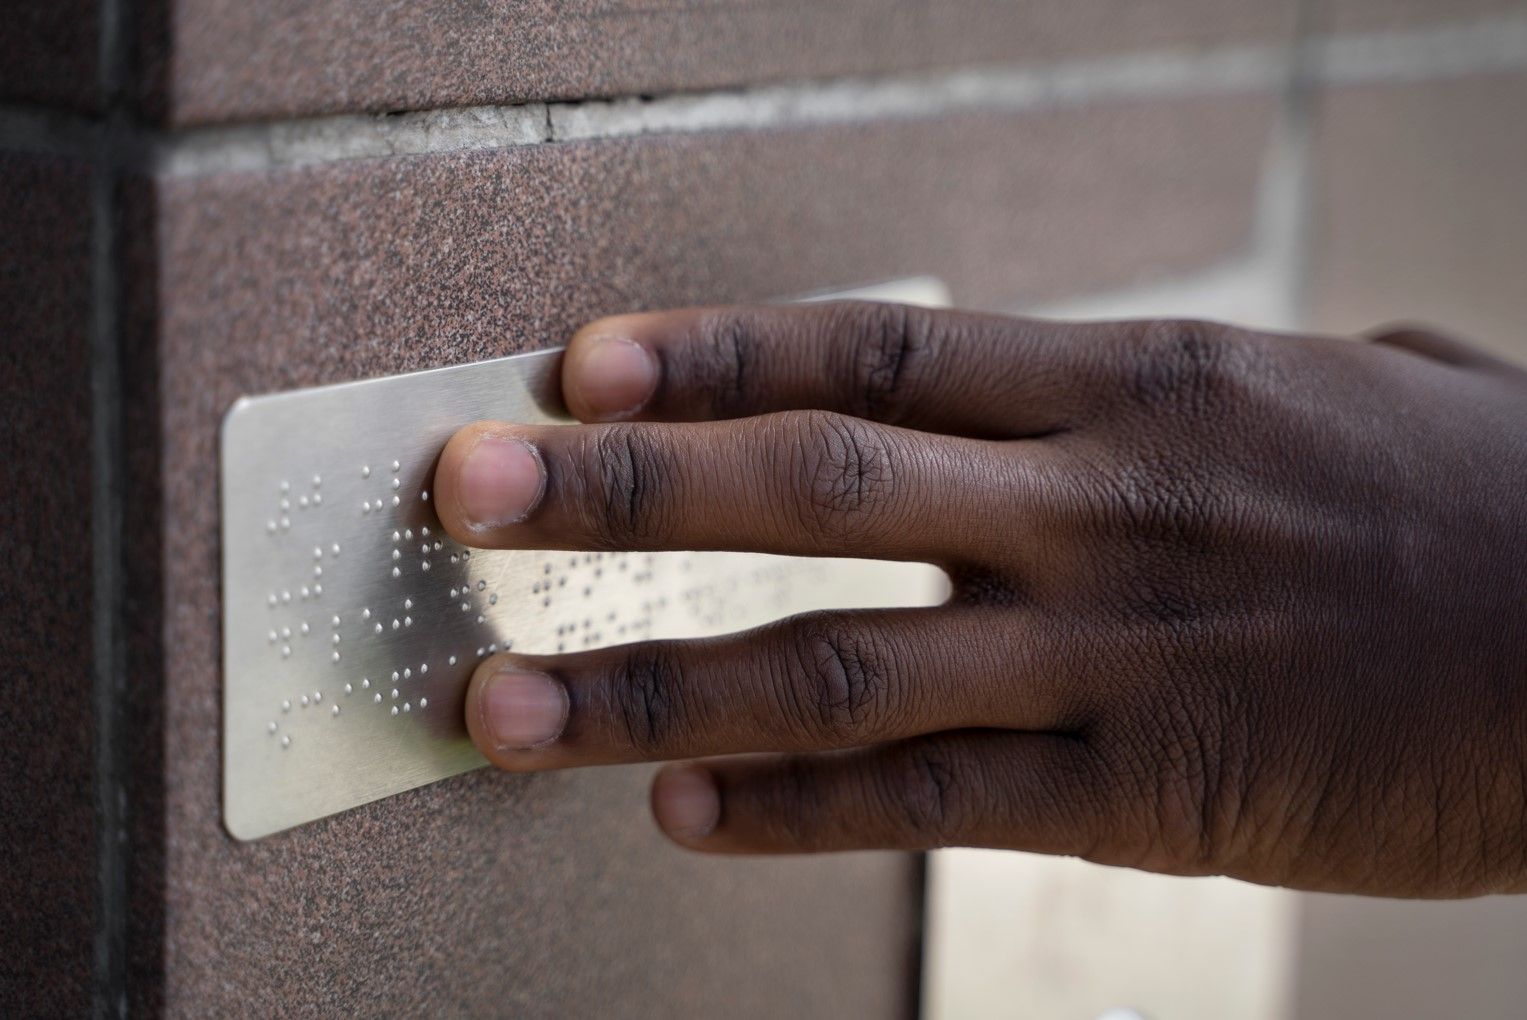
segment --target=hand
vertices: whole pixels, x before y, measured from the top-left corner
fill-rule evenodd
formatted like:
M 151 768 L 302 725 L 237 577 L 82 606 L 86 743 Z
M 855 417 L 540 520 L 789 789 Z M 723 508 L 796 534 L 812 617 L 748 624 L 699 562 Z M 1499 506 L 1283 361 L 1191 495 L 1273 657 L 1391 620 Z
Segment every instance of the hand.
M 437 509 L 457 540 L 486 547 L 616 550 L 721 549 L 930 561 L 947 570 L 954 595 L 937 609 L 812 614 L 719 640 L 646 643 L 559 657 L 496 656 L 477 670 L 465 710 L 472 737 L 495 766 L 515 771 L 737 755 L 667 768 L 654 782 L 653 812 L 670 837 L 695 850 L 775 853 L 860 848 L 1011 847 L 1183 875 L 1216 873 L 1299 888 L 1432 898 L 1527 890 L 1527 373 L 1448 340 L 1409 330 L 1366 343 L 1267 335 L 1190 321 L 1071 325 L 863 304 L 666 312 L 604 319 L 578 333 L 563 362 L 564 397 L 583 425 L 541 428 L 479 422 L 453 437 L 437 469 Z

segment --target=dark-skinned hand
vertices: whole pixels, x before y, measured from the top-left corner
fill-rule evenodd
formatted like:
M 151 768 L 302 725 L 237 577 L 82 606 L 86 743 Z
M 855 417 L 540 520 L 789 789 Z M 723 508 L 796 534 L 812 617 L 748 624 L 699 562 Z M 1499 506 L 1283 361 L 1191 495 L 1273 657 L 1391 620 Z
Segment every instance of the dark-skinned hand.
M 653 813 L 671 838 L 698 851 L 774 853 L 959 845 L 1015 848 L 1181 875 L 1217 874 L 1306 889 L 1430 898 L 1527 890 L 1527 373 L 1454 341 L 1410 329 L 1365 342 L 1270 335 L 1197 322 L 1066 324 L 869 304 L 847 304 L 678 311 L 607 318 L 578 332 L 563 361 L 563 395 L 582 425 L 539 427 L 483 422 L 459 431 L 443 453 L 434 487 L 443 524 L 456 540 L 479 547 L 578 550 L 729 550 L 928 561 L 948 572 L 953 595 L 938 608 L 810 614 L 723 639 L 635 644 L 561 657 L 495 656 L 477 669 L 465 707 L 470 734 L 493 765 L 516 772 L 672 760 L 653 783 Z

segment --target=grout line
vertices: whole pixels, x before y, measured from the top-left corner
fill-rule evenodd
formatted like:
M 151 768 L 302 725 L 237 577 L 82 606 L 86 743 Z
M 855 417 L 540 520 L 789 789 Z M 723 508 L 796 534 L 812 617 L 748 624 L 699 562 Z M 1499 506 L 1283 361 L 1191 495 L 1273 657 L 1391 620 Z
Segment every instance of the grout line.
M 93 945 L 92 1015 L 99 1020 L 127 1015 L 127 831 L 126 754 L 122 743 L 126 655 L 124 635 L 126 600 L 123 551 L 124 471 L 121 316 L 123 296 L 119 276 L 121 242 L 118 202 L 120 171 L 117 149 L 128 132 L 123 103 L 129 40 L 125 0 L 99 0 L 100 38 L 98 92 L 106 115 L 89 135 L 94 157 L 90 179 L 91 247 L 90 283 L 91 487 L 93 790 L 96 826 L 96 928 Z
M 1459 25 L 1299 41 L 1295 46 L 1253 46 L 1196 52 L 1168 51 L 1034 67 L 992 65 L 941 72 L 811 81 L 641 98 L 466 107 L 379 115 L 347 114 L 125 135 L 116 157 L 120 166 L 175 177 L 258 170 L 358 159 L 477 150 L 583 140 L 727 130 L 762 130 L 878 119 L 908 119 L 982 110 L 999 112 L 1059 108 L 1090 102 L 1262 91 L 1284 87 L 1290 50 L 1317 82 L 1333 84 L 1414 80 L 1527 67 L 1527 18 L 1516 17 Z M 0 148 L 80 153 L 101 122 L 66 113 L 0 106 Z

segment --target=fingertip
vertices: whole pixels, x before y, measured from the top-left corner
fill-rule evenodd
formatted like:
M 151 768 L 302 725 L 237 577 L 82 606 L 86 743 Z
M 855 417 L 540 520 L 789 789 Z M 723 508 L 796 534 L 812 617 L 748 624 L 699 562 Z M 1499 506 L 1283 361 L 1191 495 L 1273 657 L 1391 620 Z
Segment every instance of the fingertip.
M 571 343 L 562 363 L 563 400 L 578 419 L 590 422 L 617 421 L 636 417 L 646 409 L 657 389 L 660 373 L 658 359 L 650 346 L 643 342 L 640 327 L 650 316 L 628 315 L 599 320 L 580 330 Z
M 487 532 L 524 520 L 540 504 L 545 492 L 547 480 L 546 467 L 536 446 L 499 423 L 481 422 L 460 429 L 448 442 L 437 465 L 434 481 L 436 507 L 441 523 L 451 537 L 468 545 L 482 545 Z
M 665 766 L 654 779 L 651 794 L 651 809 L 658 826 L 669 838 L 682 845 L 697 848 L 714 832 L 720 820 L 721 806 L 719 789 L 713 774 L 704 766 L 692 763 Z

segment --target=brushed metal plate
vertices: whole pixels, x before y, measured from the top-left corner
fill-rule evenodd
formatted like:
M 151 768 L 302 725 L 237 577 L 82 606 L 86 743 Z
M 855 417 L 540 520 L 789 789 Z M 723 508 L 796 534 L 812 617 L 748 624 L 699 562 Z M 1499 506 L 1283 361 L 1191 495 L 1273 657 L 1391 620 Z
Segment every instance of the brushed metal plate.
M 944 598 L 945 575 L 928 565 L 735 553 L 608 554 L 473 550 L 451 541 L 441 530 L 427 492 L 436 458 L 449 436 L 463 424 L 486 418 L 530 423 L 567 420 L 557 393 L 558 349 L 412 374 L 242 399 L 226 415 L 221 434 L 224 649 L 224 821 L 235 838 L 254 839 L 484 765 L 464 732 L 461 698 L 474 665 L 500 649 L 552 654 L 655 638 L 697 637 L 738 630 L 814 609 L 932 604 Z M 941 284 L 921 279 L 836 295 L 929 304 L 945 304 Z

